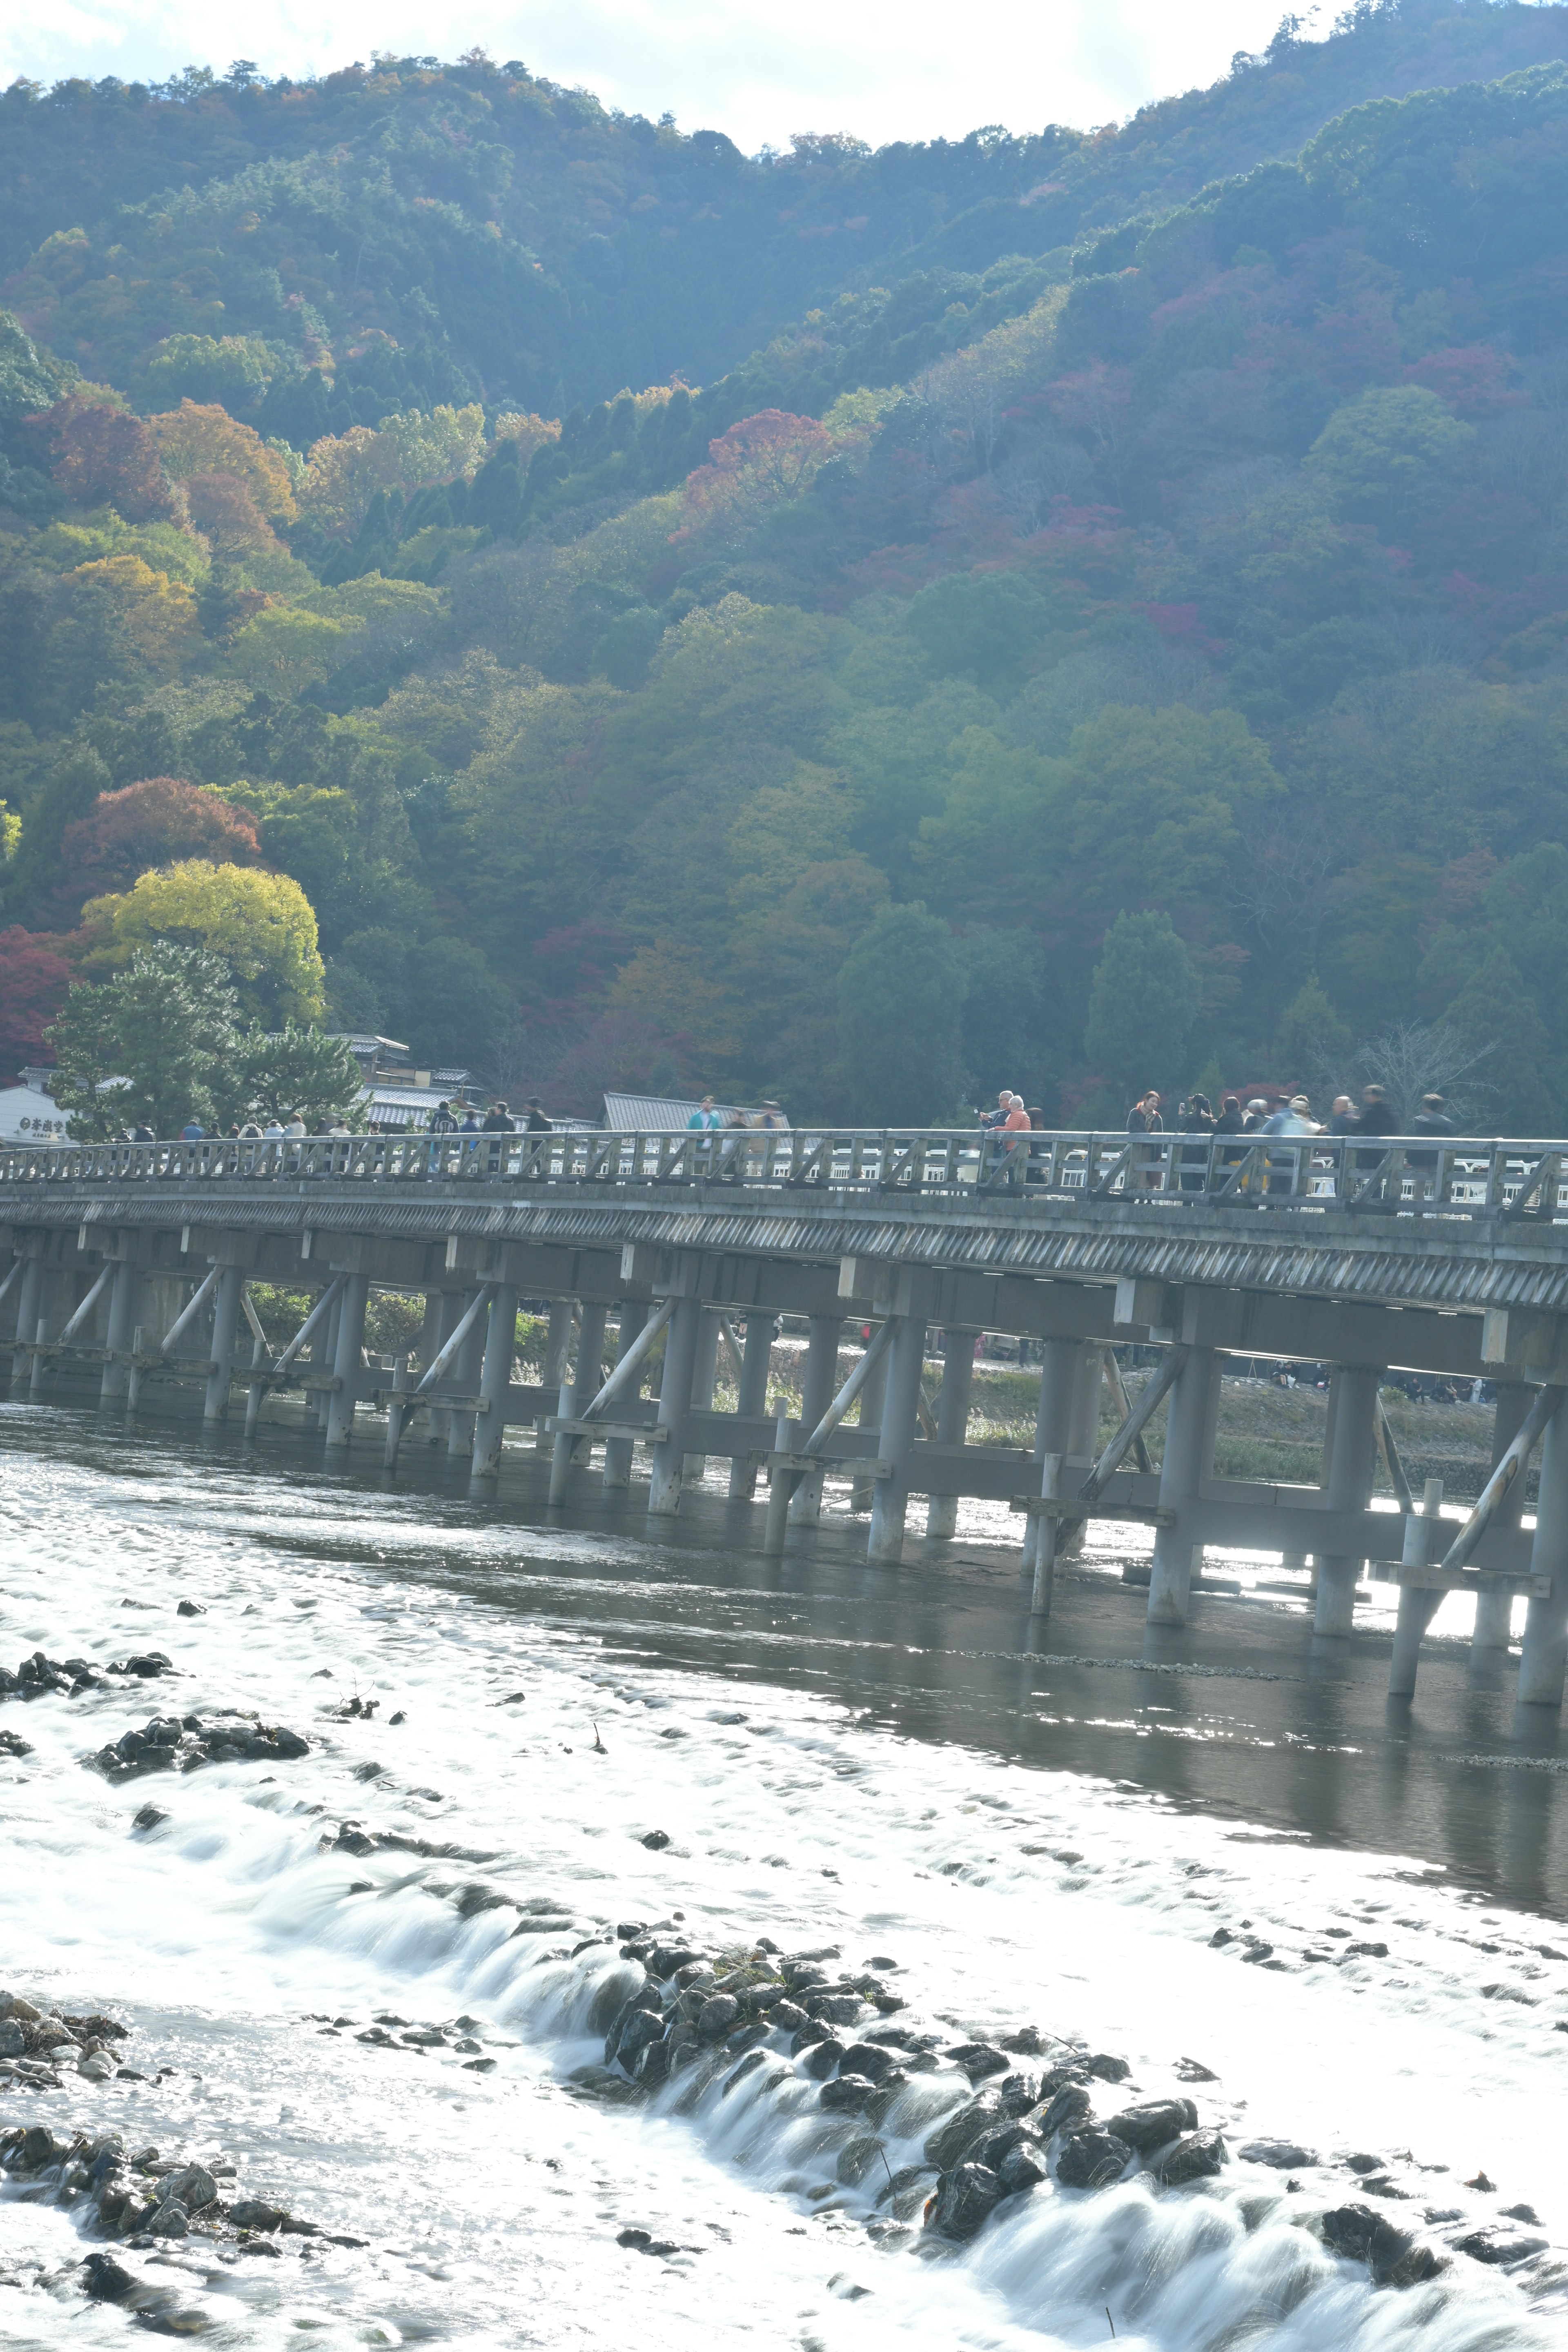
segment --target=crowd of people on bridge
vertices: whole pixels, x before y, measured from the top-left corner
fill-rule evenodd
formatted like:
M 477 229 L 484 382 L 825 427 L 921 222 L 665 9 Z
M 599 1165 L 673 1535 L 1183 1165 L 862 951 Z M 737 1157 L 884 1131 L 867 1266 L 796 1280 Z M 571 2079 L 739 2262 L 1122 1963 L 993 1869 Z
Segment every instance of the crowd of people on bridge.
M 1174 1132 L 1205 1139 L 1203 1147 L 1180 1148 L 1177 1159 L 1180 1190 L 1197 1192 L 1212 1183 L 1223 1184 L 1254 1157 L 1258 1138 L 1377 1140 L 1402 1134 L 1447 1139 L 1458 1132 L 1442 1094 L 1425 1093 L 1418 1114 L 1403 1129 L 1382 1085 L 1368 1083 L 1358 1105 L 1347 1093 L 1335 1096 L 1328 1120 L 1314 1120 L 1309 1097 L 1299 1092 L 1272 1108 L 1267 1097 L 1254 1096 L 1244 1105 L 1237 1094 L 1224 1094 L 1217 1115 L 1208 1096 L 1197 1091 L 1177 1104 Z M 1277 1192 L 1305 1186 L 1306 1172 L 1298 1151 L 1265 1153 L 1255 1189 Z M 1130 1137 L 1162 1135 L 1165 1130 L 1159 1091 L 1148 1088 L 1130 1108 L 1125 1127 Z M 1144 1189 L 1155 1189 L 1163 1182 L 1164 1148 L 1152 1148 L 1142 1156 L 1141 1177 Z M 1381 1162 L 1382 1153 L 1347 1154 L 1352 1174 L 1363 1174 Z M 1436 1170 L 1437 1155 L 1409 1154 L 1408 1167 L 1416 1171 Z M 1207 1139 L 1234 1136 L 1237 1142 L 1214 1155 Z M 1254 1189 L 1249 1175 L 1237 1181 L 1237 1189 Z

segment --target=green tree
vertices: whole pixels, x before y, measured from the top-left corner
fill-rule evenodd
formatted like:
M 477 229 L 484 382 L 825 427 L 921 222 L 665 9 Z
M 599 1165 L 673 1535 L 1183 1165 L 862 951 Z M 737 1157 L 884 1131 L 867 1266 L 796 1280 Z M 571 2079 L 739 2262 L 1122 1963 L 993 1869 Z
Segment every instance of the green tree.
M 23 915 L 45 894 L 58 861 L 66 826 L 87 814 L 112 782 L 108 767 L 89 744 L 80 743 L 69 748 L 53 767 L 25 813 L 20 846 L 5 865 L 0 892 L 6 914 Z
M 1312 1086 L 1343 1073 L 1353 1041 L 1348 1024 L 1338 1016 L 1313 971 L 1283 1012 L 1273 1046 L 1278 1075 L 1284 1080 L 1304 1081 Z
M 962 1012 L 965 983 L 963 961 L 946 924 L 918 901 L 883 908 L 849 951 L 840 971 L 838 988 L 839 1067 L 848 1088 L 857 1124 L 915 1128 L 952 1114 L 966 1080 L 962 1054 Z
M 1441 470 L 1475 443 L 1474 428 L 1459 421 L 1437 394 L 1414 384 L 1370 388 L 1334 412 L 1302 464 L 1321 478 L 1335 505 L 1345 514 L 1377 520 L 1408 507 Z
M 251 1115 L 264 1122 L 298 1109 L 309 1129 L 322 1119 L 341 1119 L 359 1130 L 365 1125 L 361 1070 L 344 1038 L 289 1023 L 279 1031 L 253 1030 L 241 1039 L 223 1072 L 214 1081 L 220 1123 Z
M 54 1098 L 70 1116 L 71 1134 L 86 1139 L 103 1139 L 127 1126 L 145 1123 L 161 1139 L 173 1138 L 192 1117 L 210 1125 L 218 1114 L 218 1078 L 237 1047 L 237 1002 L 224 962 L 196 949 L 165 942 L 137 949 L 126 968 L 102 986 L 76 985 L 47 1034 L 58 1060 Z
M 1561 1130 L 1565 1110 L 1560 1064 L 1552 1053 L 1549 1034 L 1517 963 L 1505 947 L 1494 943 L 1477 964 L 1447 1009 L 1444 1022 L 1479 1059 L 1472 1074 L 1479 1093 L 1483 1087 L 1490 1095 L 1500 1132 L 1528 1137 L 1549 1137 Z
M 985 929 L 969 934 L 957 944 L 966 980 L 962 1036 L 968 1079 L 981 1101 L 991 1100 L 1004 1085 L 1023 1093 L 1027 1103 L 1042 1103 L 1055 1087 L 1047 1039 L 1046 959 L 1038 938 L 1024 929 Z
M 1110 928 L 1091 983 L 1085 1047 L 1090 1063 L 1123 1089 L 1130 1100 L 1148 1086 L 1165 1091 L 1178 1084 L 1185 1069 L 1188 1045 L 1201 1003 L 1201 983 L 1187 949 L 1165 913 L 1123 913 Z

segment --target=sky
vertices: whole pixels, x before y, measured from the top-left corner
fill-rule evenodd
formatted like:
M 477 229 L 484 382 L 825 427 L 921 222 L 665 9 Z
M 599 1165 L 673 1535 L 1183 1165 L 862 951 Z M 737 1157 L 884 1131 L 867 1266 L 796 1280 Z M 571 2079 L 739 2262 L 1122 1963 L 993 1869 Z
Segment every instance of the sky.
M 994 0 L 974 16 L 921 0 L 538 0 L 521 7 L 487 0 L 434 9 L 427 0 L 255 0 L 232 17 L 203 0 L 55 0 L 46 10 L 0 9 L 0 84 L 22 75 L 46 83 L 68 76 L 161 79 L 192 63 L 223 69 L 243 54 L 268 74 L 322 72 L 383 50 L 452 57 L 475 45 L 556 82 L 592 89 L 608 104 L 654 117 L 670 111 L 683 130 L 720 129 L 749 153 L 803 131 L 849 131 L 872 142 L 958 135 L 994 122 L 1021 132 L 1054 121 L 1086 127 L 1123 119 L 1147 100 L 1209 83 L 1224 73 L 1235 50 L 1262 47 L 1277 26 L 1284 0 Z

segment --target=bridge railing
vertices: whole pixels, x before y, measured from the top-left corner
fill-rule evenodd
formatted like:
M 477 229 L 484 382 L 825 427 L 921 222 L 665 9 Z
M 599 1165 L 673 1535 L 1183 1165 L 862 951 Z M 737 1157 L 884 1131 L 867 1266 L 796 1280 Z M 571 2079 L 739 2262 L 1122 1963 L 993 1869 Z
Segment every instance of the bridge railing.
M 1101 1201 L 1143 1206 L 1155 1214 L 1208 1203 L 1309 1214 L 1336 1208 L 1455 1216 L 1554 1217 L 1568 1160 L 1568 1140 L 1147 1135 L 1056 1131 L 868 1130 L 823 1128 L 788 1130 L 570 1131 L 542 1135 L 382 1135 L 125 1143 L 43 1143 L 0 1147 L 0 1195 L 36 1186 L 229 1182 L 353 1183 L 500 1187 L 745 1185 L 748 1189 L 994 1196 L 1023 1202 Z

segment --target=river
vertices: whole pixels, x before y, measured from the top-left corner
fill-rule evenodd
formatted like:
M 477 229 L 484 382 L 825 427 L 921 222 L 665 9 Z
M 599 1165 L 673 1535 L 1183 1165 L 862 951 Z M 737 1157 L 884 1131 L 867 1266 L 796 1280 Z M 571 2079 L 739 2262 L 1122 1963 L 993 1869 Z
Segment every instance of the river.
M 0 1406 L 0 1662 L 164 1652 L 178 1675 L 0 1706 L 30 1753 L 0 1759 L 8 1865 L 0 1876 L 0 1988 L 58 2010 L 104 2010 L 132 2027 L 116 2079 L 0 2094 L 0 2121 L 81 2130 L 236 2169 L 224 2192 L 277 2200 L 323 2227 L 257 2260 L 196 2235 L 129 2252 L 143 2308 L 83 2298 L 81 2218 L 15 2176 L 0 2196 L 0 2342 L 42 2347 L 124 2343 L 152 2324 L 224 2345 L 716 2346 L 1147 2347 L 1149 2351 L 1502 2352 L 1568 2342 L 1568 2164 L 1553 2117 L 1568 2068 L 1568 1869 L 1556 1728 L 1516 1741 L 1504 1680 L 1474 1685 L 1453 1651 L 1426 1662 L 1415 1707 L 1390 1716 L 1384 1641 L 1370 1633 L 1325 1663 L 1284 1602 L 1205 1600 L 1190 1630 L 1145 1646 L 1142 1597 L 1093 1554 L 1029 1643 L 1005 1523 L 971 1523 L 945 1560 L 868 1571 L 862 1523 L 824 1527 L 768 1564 L 715 1487 L 654 1535 L 637 1511 L 543 1513 L 542 1468 L 510 1456 L 498 1501 L 479 1505 L 414 1451 L 395 1488 L 363 1458 L 328 1475 L 298 1439 L 269 1432 L 259 1447 Z M 1197 2189 L 1041 2189 L 1005 2202 L 971 2243 L 940 2242 L 889 2188 L 964 2086 L 946 2058 L 898 2094 L 874 2151 L 779 2047 L 740 2078 L 693 2069 L 639 2102 L 604 2071 L 604 2028 L 633 1979 L 617 1930 L 637 1924 L 716 1952 L 770 1943 L 878 1976 L 941 2052 L 1020 2030 L 1126 2062 L 1128 2080 L 1092 2084 L 1102 2116 L 1137 2097 L 1190 2095 L 1230 2161 Z M 228 1708 L 299 1730 L 310 1755 L 110 1782 L 81 1759 L 153 1714 Z M 1384 2288 L 1325 2245 L 1312 2218 L 1368 2192 L 1446 2263 L 1427 2284 Z M 1270 2137 L 1300 2144 L 1289 2175 L 1240 2152 Z M 1523 2251 L 1497 2264 L 1457 2250 L 1458 2239 Z

